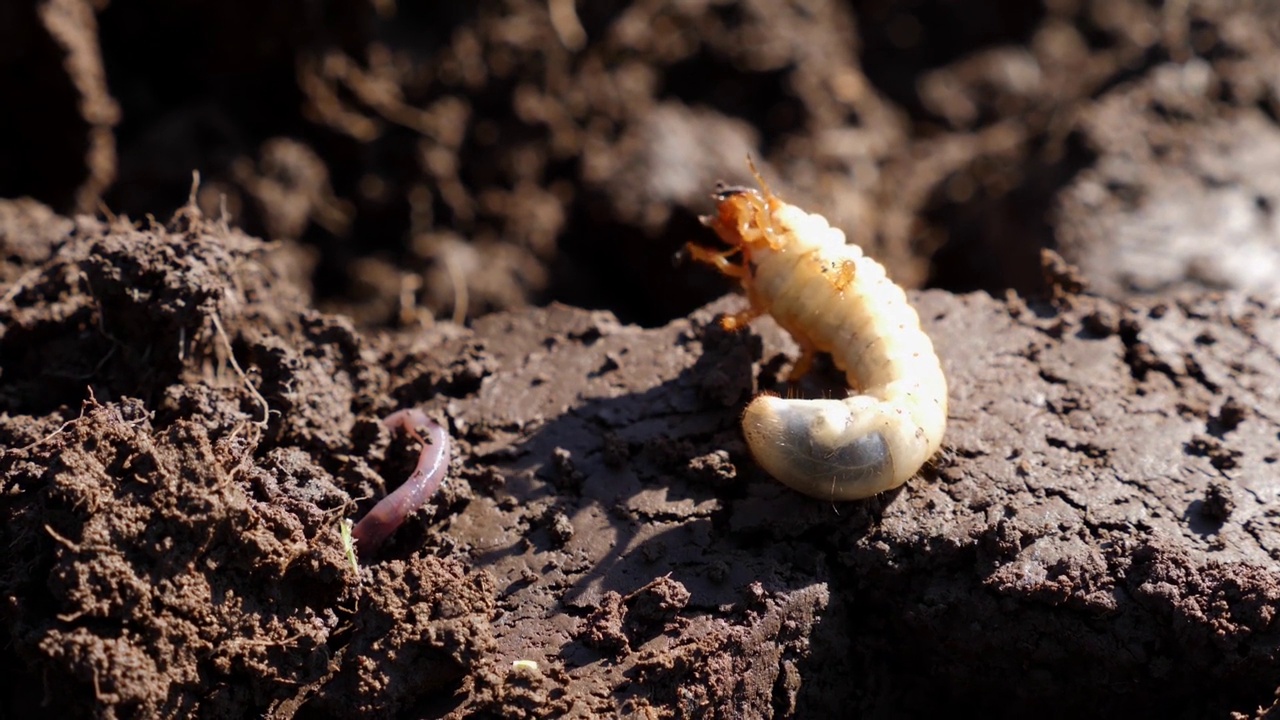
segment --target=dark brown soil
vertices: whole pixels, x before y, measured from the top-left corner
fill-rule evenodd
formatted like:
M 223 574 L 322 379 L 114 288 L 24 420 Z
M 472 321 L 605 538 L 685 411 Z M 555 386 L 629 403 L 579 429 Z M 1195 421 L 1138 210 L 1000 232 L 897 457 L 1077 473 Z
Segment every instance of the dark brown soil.
M 0 713 L 7 717 L 588 718 L 936 716 L 962 706 L 993 717 L 1275 717 L 1280 673 L 1280 189 L 1280 14 L 1269 1 L 854 3 L 481 2 L 284 4 L 141 4 L 46 0 L 0 13 L 0 196 L 0 294 L 0 664 Z M 744 182 L 749 152 L 782 197 L 830 218 L 909 286 L 951 383 L 951 417 L 942 454 L 901 490 L 839 506 L 795 495 L 751 462 L 736 420 L 755 392 L 841 393 L 839 377 L 825 366 L 794 388 L 781 382 L 797 348 L 768 318 L 735 335 L 713 322 L 744 304 L 719 277 L 671 259 L 683 242 L 707 238 L 697 221 L 715 181 Z M 456 447 L 445 487 L 379 551 L 354 563 L 340 532 L 411 472 L 418 446 L 379 423 L 392 410 L 417 406 L 448 428 Z

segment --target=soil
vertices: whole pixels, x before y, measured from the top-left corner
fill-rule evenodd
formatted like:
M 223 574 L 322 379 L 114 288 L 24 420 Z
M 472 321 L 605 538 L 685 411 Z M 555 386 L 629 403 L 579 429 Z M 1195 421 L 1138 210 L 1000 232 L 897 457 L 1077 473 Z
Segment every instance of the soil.
M 1 113 L 0 202 L 0 664 L 0 713 L 11 717 L 582 718 L 936 716 L 962 705 L 991 716 L 1277 717 L 1280 680 L 1280 189 L 1273 170 L 1280 155 L 1280 13 L 1271 2 L 1000 2 L 963 10 L 955 3 L 456 2 L 254 6 L 235 2 L 176 6 L 49 0 L 0 11 L 0 96 L 20 111 Z M 781 197 L 829 217 L 905 284 L 949 376 L 951 411 L 943 451 L 905 486 L 864 501 L 834 504 L 802 497 L 773 481 L 750 460 L 737 421 L 754 393 L 841 394 L 844 380 L 826 363 L 795 386 L 784 381 L 798 348 L 766 317 L 741 334 L 721 331 L 715 318 L 745 306 L 721 277 L 671 258 L 687 240 L 710 241 L 698 222 L 716 182 L 749 183 L 748 153 Z M 375 553 L 354 554 L 342 531 L 412 472 L 420 446 L 379 419 L 413 406 L 449 429 L 454 451 L 445 485 Z

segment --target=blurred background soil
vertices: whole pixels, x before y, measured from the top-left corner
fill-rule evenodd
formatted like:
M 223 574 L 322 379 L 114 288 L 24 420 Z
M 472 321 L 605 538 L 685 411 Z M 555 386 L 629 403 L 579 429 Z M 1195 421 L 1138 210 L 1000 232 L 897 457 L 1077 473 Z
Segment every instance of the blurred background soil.
M 1273 3 L 1212 0 L 1173 2 L 1054 0 L 973 5 L 951 2 L 574 2 L 288 3 L 55 2 L 10 4 L 0 25 L 0 92 L 12 109 L 0 118 L 0 197 L 30 196 L 59 212 L 166 216 L 186 201 L 193 168 L 200 171 L 199 207 L 265 239 L 298 240 L 305 248 L 318 301 L 368 324 L 401 324 L 418 315 L 469 317 L 554 300 L 613 311 L 624 321 L 656 326 L 721 294 L 728 286 L 702 269 L 671 270 L 672 254 L 686 241 L 704 237 L 696 221 L 716 180 L 746 182 L 748 153 L 782 196 L 828 216 L 911 286 L 1028 291 L 1040 285 L 1039 248 L 1057 248 L 1109 294 L 1159 291 L 1186 283 L 1274 292 L 1280 259 L 1275 243 L 1277 128 L 1277 8 Z M 1229 260 L 1208 249 L 1225 230 L 1240 251 Z
M 200 476 L 201 461 L 177 458 L 186 446 L 226 463 L 250 462 L 256 442 L 327 456 L 362 451 L 380 463 L 392 440 L 366 417 L 439 395 L 436 414 L 465 415 L 447 400 L 468 397 L 504 355 L 492 326 L 485 350 L 461 328 L 492 313 L 562 304 L 612 313 L 620 322 L 653 329 L 689 315 L 731 288 L 711 271 L 674 261 L 683 243 L 708 239 L 698 220 L 717 181 L 751 185 L 748 155 L 780 197 L 825 215 L 908 287 L 1062 298 L 1081 285 L 1120 303 L 1185 291 L 1240 290 L 1275 299 L 1280 289 L 1280 6 L 1268 0 L 827 1 L 533 0 L 397 3 L 392 0 L 272 3 L 45 0 L 0 6 L 0 199 L 4 337 L 0 348 L 5 412 L 30 419 L 2 430 L 7 447 L 32 445 L 80 413 L 85 386 L 40 385 L 41 378 L 94 379 L 108 406 L 89 413 L 91 437 L 125 433 L 172 473 L 194 474 L 208 504 L 223 503 L 219 478 Z M 315 611 L 278 620 L 273 641 L 360 646 L 376 656 L 379 616 L 346 626 L 327 608 L 357 601 L 331 585 L 344 569 L 340 552 L 304 543 L 329 525 L 314 511 L 295 528 L 252 540 L 265 565 L 307 558 L 290 599 Z M 387 586 L 448 587 L 476 609 L 453 614 L 443 593 L 406 610 L 383 594 L 379 613 L 449 617 L 453 634 L 422 667 L 454 669 L 404 693 L 408 703 L 455 680 L 497 641 L 465 622 L 493 613 L 490 582 L 450 559 L 377 569 Z M 329 476 L 345 489 L 379 490 L 378 474 L 356 460 L 305 461 L 280 448 L 267 455 L 258 495 L 342 512 L 346 496 L 337 488 L 280 490 L 279 477 Z M 287 396 L 297 419 L 250 427 L 233 418 L 256 411 L 258 398 L 172 389 L 238 357 L 273 404 Z M 537 683 L 505 685 L 478 671 L 468 678 L 474 713 L 556 714 L 556 693 Z M 310 710 L 318 716 L 394 712 L 404 705 L 333 662 L 295 676 L 344 678 L 347 706 L 327 695 Z M 274 680 L 205 699 L 201 712 L 267 706 Z M 658 626 L 680 593 L 665 586 L 611 601 L 620 617 L 639 600 L 657 604 L 639 619 Z M 405 361 L 412 332 L 439 357 L 424 370 Z M 608 331 L 578 326 L 549 333 L 588 347 Z M 90 446 L 67 463 L 108 468 L 118 459 Z M 237 499 L 218 521 L 234 536 L 239 513 L 269 512 Z M 602 648 L 629 642 L 607 615 L 598 619 Z M 1209 707 L 1251 711 L 1267 698 L 1214 698 Z M 107 707 L 189 710 L 115 695 Z M 217 376 L 238 393 L 247 381 L 239 366 Z M 286 678 L 288 660 L 264 650 L 259 660 Z M 140 397 L 157 430 L 150 428 L 123 397 Z M 308 391 L 343 408 L 330 422 Z M 200 431 L 173 424 L 199 413 L 212 417 Z M 9 621 L 36 611 L 10 595 Z M 1050 249 L 1080 270 L 1042 263 Z M 130 514 L 133 523 L 155 522 L 159 508 Z M 153 228 L 149 234 L 123 230 L 123 217 Z M 754 611 L 775 618 L 773 599 L 759 599 Z M 186 667 L 183 681 L 194 683 L 209 667 Z M 473 417 L 472 451 L 486 442 Z M 383 342 L 359 334 L 400 331 Z M 183 265 L 166 265 L 185 242 Z M 151 356 L 152 344 L 182 352 Z

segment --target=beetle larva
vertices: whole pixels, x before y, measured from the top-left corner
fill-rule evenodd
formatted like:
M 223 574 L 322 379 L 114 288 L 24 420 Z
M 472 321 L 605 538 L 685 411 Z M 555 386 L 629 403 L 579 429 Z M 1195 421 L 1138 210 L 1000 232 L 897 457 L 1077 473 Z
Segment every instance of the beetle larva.
M 939 449 L 947 418 L 947 385 L 938 358 L 903 290 L 888 278 L 884 269 L 818 214 L 810 214 L 775 197 L 751 163 L 760 190 L 723 186 L 716 191 L 717 214 L 702 219 L 731 247 L 722 251 L 690 244 L 686 250 L 695 258 L 740 281 L 749 301 L 749 309 L 721 320 L 725 329 L 736 330 L 767 311 L 795 340 L 803 351 L 792 372 L 793 379 L 807 371 L 815 354 L 826 351 L 845 374 L 854 392 L 844 399 L 786 399 L 767 394 L 758 395 L 746 408 L 741 424 L 752 455 L 773 477 L 801 493 L 827 500 L 862 499 L 903 484 Z M 740 253 L 740 263 L 729 260 Z

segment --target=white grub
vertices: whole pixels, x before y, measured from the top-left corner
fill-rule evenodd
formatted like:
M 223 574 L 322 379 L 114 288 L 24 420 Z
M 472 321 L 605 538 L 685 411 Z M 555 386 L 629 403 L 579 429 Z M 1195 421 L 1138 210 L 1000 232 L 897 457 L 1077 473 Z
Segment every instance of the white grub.
M 756 461 L 776 479 L 801 493 L 825 500 L 858 500 L 904 484 L 939 449 L 947 419 L 947 383 L 936 354 L 903 290 L 887 277 L 884 269 L 819 215 L 806 212 L 775 197 L 756 172 L 762 190 L 726 186 L 716 190 L 717 214 L 703 219 L 731 247 L 722 251 L 690 244 L 689 255 L 740 281 L 751 304 L 747 310 L 722 320 L 723 327 L 735 331 L 766 311 L 792 335 L 803 351 L 791 374 L 794 379 L 807 371 L 815 353 L 827 352 L 855 391 L 845 399 L 786 399 L 763 393 L 747 406 L 742 421 L 745 438 Z M 740 253 L 740 263 L 729 260 Z

